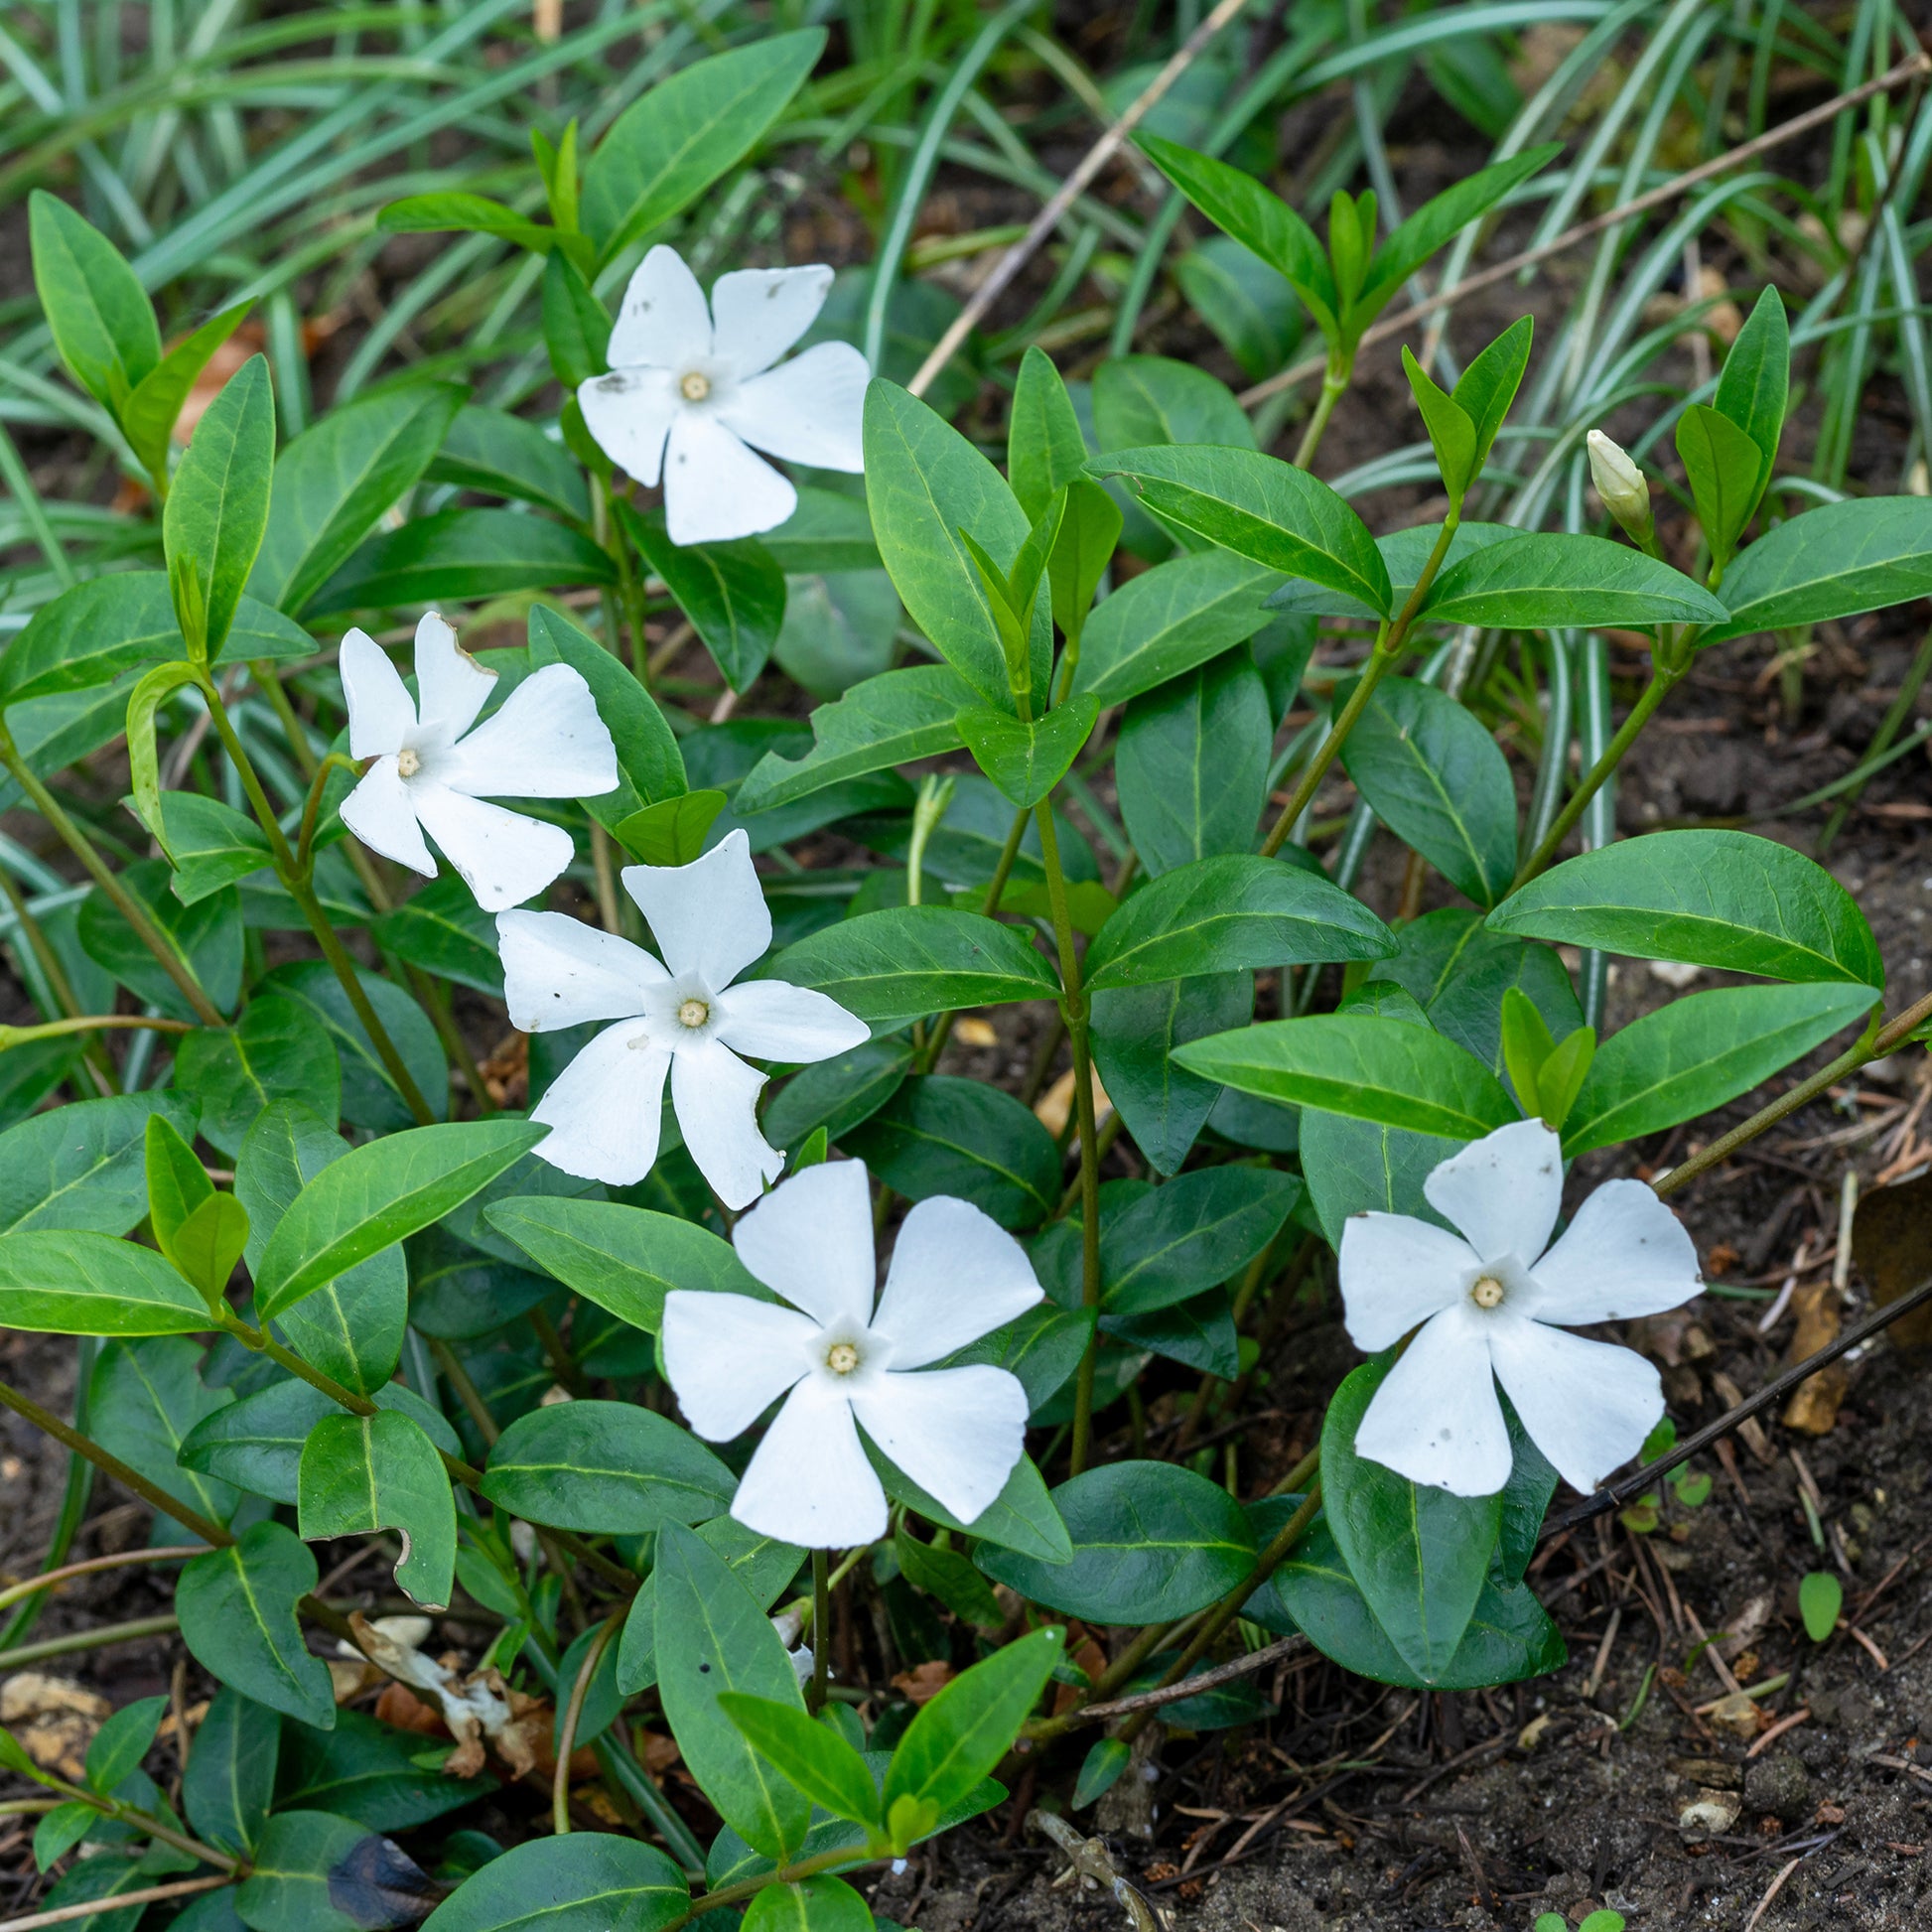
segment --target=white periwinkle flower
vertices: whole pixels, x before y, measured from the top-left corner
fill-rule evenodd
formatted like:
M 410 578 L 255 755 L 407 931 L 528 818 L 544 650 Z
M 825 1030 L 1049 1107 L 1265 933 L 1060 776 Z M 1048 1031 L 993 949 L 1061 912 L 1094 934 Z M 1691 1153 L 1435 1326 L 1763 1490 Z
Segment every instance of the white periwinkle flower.
M 728 272 L 715 282 L 709 308 L 696 278 L 673 248 L 652 246 L 629 282 L 609 343 L 610 373 L 588 379 L 577 389 L 579 404 L 593 438 L 610 458 L 645 486 L 663 481 L 668 535 L 680 546 L 728 540 L 769 530 L 789 518 L 798 500 L 792 483 L 746 446 L 816 468 L 855 473 L 863 471 L 861 425 L 868 370 L 864 355 L 848 343 L 820 343 L 781 366 L 772 366 L 812 324 L 832 287 L 833 271 L 825 266 Z
M 534 896 L 562 874 L 572 860 L 573 840 L 566 830 L 484 801 L 489 797 L 583 797 L 613 790 L 619 779 L 614 744 L 583 676 L 566 664 L 547 665 L 526 677 L 488 721 L 471 731 L 497 677 L 460 647 L 453 626 L 433 612 L 420 620 L 415 636 L 416 701 L 381 648 L 359 627 L 344 636 L 340 660 L 353 759 L 374 760 L 341 806 L 342 821 L 365 846 L 432 879 L 439 870 L 423 835 L 428 832 L 488 912 L 502 910 Z
M 768 979 L 734 983 L 771 944 L 771 921 L 742 828 L 689 866 L 625 868 L 621 883 L 646 917 L 664 958 L 564 914 L 506 911 L 496 920 L 511 1024 L 527 1034 L 610 1020 L 545 1092 L 529 1118 L 553 1129 L 535 1152 L 564 1172 L 621 1186 L 642 1179 L 656 1159 L 666 1076 L 683 1141 L 708 1181 L 729 1207 L 743 1207 L 782 1172 L 782 1158 L 760 1136 L 754 1108 L 766 1076 L 744 1063 L 741 1052 L 783 1063 L 818 1062 L 867 1040 L 869 1028 L 824 994 Z
M 1610 1180 L 1589 1195 L 1558 1242 L 1548 1245 L 1560 1211 L 1563 1173 L 1559 1137 L 1538 1120 L 1500 1128 L 1435 1168 L 1425 1184 L 1426 1198 L 1464 1238 L 1413 1217 L 1366 1211 L 1347 1221 L 1338 1257 L 1348 1332 L 1364 1351 L 1382 1351 L 1414 1327 L 1416 1334 L 1373 1398 L 1356 1435 L 1357 1451 L 1419 1482 L 1467 1496 L 1495 1493 L 1510 1477 L 1512 1449 L 1494 1385 L 1499 1379 L 1528 1435 L 1564 1478 L 1586 1493 L 1637 1451 L 1665 1407 L 1657 1369 L 1631 1349 L 1564 1333 L 1563 1327 L 1651 1314 L 1679 1306 L 1703 1288 L 1692 1239 L 1648 1185 L 1633 1179 Z
M 989 1365 L 926 1367 L 1014 1318 L 1043 1298 L 1024 1250 L 982 1210 L 960 1199 L 933 1196 L 913 1207 L 901 1225 L 883 1293 L 874 1309 L 876 1262 L 867 1171 L 859 1162 L 814 1165 L 784 1182 L 735 1225 L 733 1243 L 749 1271 L 792 1307 L 728 1294 L 675 1291 L 666 1297 L 661 1336 L 665 1371 L 686 1417 L 699 1436 L 721 1442 L 742 1434 L 780 1395 L 786 1398 L 740 1481 L 730 1513 L 758 1533 L 812 1548 L 854 1547 L 883 1537 L 889 1520 L 884 1490 L 860 1441 L 860 1429 L 896 1466 L 967 1525 L 997 1499 L 1023 1452 L 1029 1407 L 1024 1387 L 1009 1371 Z

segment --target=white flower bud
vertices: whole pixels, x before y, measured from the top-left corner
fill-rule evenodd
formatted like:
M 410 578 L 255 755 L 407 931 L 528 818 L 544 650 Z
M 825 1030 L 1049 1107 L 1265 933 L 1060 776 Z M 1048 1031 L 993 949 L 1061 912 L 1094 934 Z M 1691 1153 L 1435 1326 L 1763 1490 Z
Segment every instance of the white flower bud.
M 1624 450 L 1599 430 L 1591 430 L 1586 438 L 1593 484 L 1607 510 L 1636 544 L 1647 544 L 1654 530 L 1648 486 L 1640 471 Z

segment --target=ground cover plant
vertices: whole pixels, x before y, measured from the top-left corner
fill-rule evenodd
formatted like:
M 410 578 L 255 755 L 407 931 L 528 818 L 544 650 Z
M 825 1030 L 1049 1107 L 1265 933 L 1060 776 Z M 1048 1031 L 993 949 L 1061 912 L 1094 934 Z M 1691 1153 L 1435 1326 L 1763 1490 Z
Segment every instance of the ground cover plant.
M 1868 787 L 1924 783 L 1921 643 L 1867 740 L 1770 835 L 1733 810 L 1618 829 L 1616 793 L 1718 664 L 1743 663 L 1795 727 L 1848 636 L 1905 635 L 1932 595 L 1932 387 L 1920 295 L 1931 68 L 1902 9 L 1659 5 L 1257 8 L 1062 21 L 1042 9 L 470 8 L 30 10 L 0 38 L 21 276 L 4 295 L 0 887 L 15 1010 L 0 1034 L 0 1327 L 61 1341 L 72 1388 L 5 1381 L 0 1402 L 66 1457 L 62 1505 L 1 1601 L 0 1668 L 165 1636 L 173 1687 L 90 1718 L 83 1749 L 0 1729 L 39 1887 L 13 1922 L 218 1929 L 848 1927 L 920 1921 L 897 1881 L 1000 1834 L 1032 1838 L 1138 1927 L 1160 1885 L 1090 1833 L 1145 1806 L 1176 1741 L 1265 1738 L 1291 1662 L 1437 1714 L 1550 1680 L 1570 1654 L 1540 1564 L 1587 1523 L 1639 1545 L 1709 1503 L 1705 1454 L 1932 1297 L 1920 1107 L 1833 1230 L 1884 1306 L 1800 1332 L 1788 1372 L 1694 1424 L 1656 1330 L 1715 1288 L 1757 1314 L 1696 1209 L 1780 1125 L 1867 1077 L 1924 1082 L 1932 994 L 1825 860 Z M 167 1579 L 160 1619 L 29 1639 L 69 1576 Z M 1869 1642 L 1824 1559 L 1790 1580 L 1805 1643 Z M 1397 168 L 1399 108 L 1453 125 L 1460 163 L 1417 192 Z M 1286 1406 L 1316 1318 L 1353 1343 L 1303 1410 Z M 152 1535 L 75 1558 L 111 1485 Z M 1297 1781 L 1248 1822 L 1277 1829 L 1331 1788 L 1282 1752 Z M 1660 1648 L 1612 1730 L 1686 1683 Z M 1645 1012 L 1617 1006 L 1616 961 L 1673 989 Z

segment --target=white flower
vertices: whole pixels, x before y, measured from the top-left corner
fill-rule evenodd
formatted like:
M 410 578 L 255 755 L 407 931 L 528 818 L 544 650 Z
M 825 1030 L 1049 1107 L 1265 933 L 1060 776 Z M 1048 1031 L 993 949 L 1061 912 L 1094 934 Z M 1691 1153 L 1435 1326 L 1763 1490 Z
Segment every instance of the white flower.
M 740 1481 L 730 1514 L 759 1534 L 811 1548 L 853 1548 L 883 1537 L 889 1520 L 885 1493 L 859 1438 L 859 1428 L 896 1466 L 967 1525 L 997 1499 L 1023 1452 L 1029 1406 L 1024 1388 L 1009 1371 L 988 1365 L 924 1368 L 1026 1311 L 1043 1297 L 1022 1248 L 981 1209 L 956 1198 L 932 1197 L 912 1207 L 901 1226 L 883 1293 L 874 1309 L 876 1266 L 868 1175 L 861 1163 L 846 1161 L 809 1167 L 774 1190 L 735 1225 L 733 1243 L 750 1272 L 793 1307 L 726 1294 L 674 1291 L 666 1297 L 661 1336 L 666 1376 L 693 1430 L 711 1442 L 738 1437 L 780 1395 L 787 1396 Z
M 613 790 L 619 779 L 614 744 L 581 673 L 564 664 L 547 665 L 525 678 L 487 722 L 470 732 L 497 677 L 462 649 L 452 626 L 433 612 L 419 621 L 414 642 L 418 697 L 413 703 L 402 679 L 378 645 L 360 628 L 348 630 L 341 645 L 340 670 L 348 713 L 350 755 L 374 760 L 340 808 L 343 821 L 364 845 L 426 876 L 438 874 L 423 833 L 433 838 L 487 911 L 497 911 L 531 897 L 562 874 L 574 854 L 572 837 L 563 829 L 484 802 L 485 796 L 582 797 Z
M 771 529 L 792 515 L 797 493 L 785 478 L 746 447 L 816 468 L 855 473 L 863 471 L 861 425 L 868 370 L 864 355 L 848 343 L 820 343 L 781 366 L 771 366 L 813 323 L 832 285 L 833 271 L 825 266 L 728 272 L 715 283 L 709 310 L 697 280 L 673 248 L 653 246 L 630 280 L 608 345 L 611 373 L 586 380 L 576 392 L 587 426 L 604 453 L 639 483 L 655 486 L 662 471 L 668 535 L 678 545 L 724 541 Z
M 536 1150 L 544 1160 L 571 1173 L 622 1186 L 642 1179 L 656 1159 L 665 1077 L 684 1142 L 707 1180 L 729 1207 L 743 1207 L 782 1172 L 782 1155 L 764 1143 L 754 1110 L 766 1076 L 746 1065 L 739 1052 L 786 1063 L 814 1062 L 850 1049 L 870 1037 L 867 1026 L 823 994 L 770 979 L 734 983 L 771 944 L 770 918 L 742 828 L 687 867 L 626 867 L 621 881 L 649 923 L 665 962 L 630 942 L 560 914 L 512 910 L 496 920 L 511 1025 L 528 1034 L 600 1021 L 617 1021 L 589 1042 L 545 1092 L 529 1118 L 554 1130 Z
M 1559 1137 L 1538 1120 L 1502 1127 L 1435 1168 L 1425 1184 L 1426 1197 L 1465 1238 L 1410 1216 L 1366 1211 L 1347 1220 L 1338 1258 L 1348 1333 L 1365 1352 L 1384 1350 L 1414 1327 L 1416 1334 L 1377 1392 L 1357 1432 L 1356 1450 L 1417 1481 L 1467 1496 L 1495 1493 L 1510 1477 L 1511 1447 L 1494 1383 L 1499 1379 L 1529 1437 L 1564 1477 L 1586 1493 L 1636 1452 L 1664 1409 L 1658 1371 L 1631 1349 L 1564 1333 L 1559 1327 L 1640 1316 L 1677 1307 L 1702 1289 L 1692 1239 L 1648 1186 L 1633 1179 L 1610 1180 L 1590 1194 L 1556 1245 L 1547 1245 L 1560 1209 L 1563 1175 Z

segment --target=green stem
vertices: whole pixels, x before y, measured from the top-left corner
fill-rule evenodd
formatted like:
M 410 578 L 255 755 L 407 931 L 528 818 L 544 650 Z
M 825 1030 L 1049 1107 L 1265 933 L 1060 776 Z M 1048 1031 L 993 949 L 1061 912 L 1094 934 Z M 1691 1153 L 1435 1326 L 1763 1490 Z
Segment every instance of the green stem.
M 146 945 L 205 1027 L 221 1028 L 227 1024 L 184 958 L 144 905 L 134 898 L 101 858 L 91 842 L 21 757 L 4 725 L 0 723 L 0 761 L 83 867 L 115 909 Z
M 75 1631 L 0 1652 L 0 1671 L 13 1671 L 54 1657 L 76 1654 L 123 1641 L 134 1641 L 171 1633 L 179 1627 L 179 1616 L 173 1612 Z
M 1088 1024 L 1088 999 L 1082 986 L 1050 799 L 1043 799 L 1035 807 L 1056 943 L 1063 992 L 1061 1002 L 1073 1062 L 1075 1103 L 1080 1144 L 1080 1181 L 1083 1217 L 1082 1238 L 1082 1306 L 1098 1318 L 1101 1293 L 1099 1249 L 1098 1173 L 1100 1156 L 1093 1093 Z M 1069 1455 L 1071 1475 L 1083 1471 L 1090 1443 L 1098 1338 L 1097 1324 L 1083 1353 L 1076 1381 L 1075 1410 Z
M 267 840 L 277 875 L 302 911 L 317 942 L 396 1089 L 420 1125 L 432 1125 L 437 1118 L 369 999 L 355 967 L 315 893 L 308 870 L 300 865 L 235 730 L 213 679 L 203 677 L 201 684 L 213 724 Z M 320 789 L 319 775 L 311 791 Z
M 1607 781 L 1648 721 L 1684 674 L 1683 668 L 1666 668 L 1660 660 L 1654 660 L 1652 675 L 1633 708 L 1589 772 L 1586 774 L 1532 855 L 1522 866 L 1511 890 L 1519 889 L 1538 875 L 1551 863 L 1594 796 Z
M 1459 507 L 1447 518 L 1410 596 L 1393 621 L 1385 624 L 1344 708 L 1304 769 L 1295 790 L 1260 848 L 1263 856 L 1276 856 L 1314 796 L 1336 756 L 1366 709 L 1380 679 L 1403 657 L 1409 634 L 1459 526 Z
M 1018 810 L 981 905 L 982 915 L 990 917 L 997 913 L 1003 894 L 1015 864 L 1031 814 L 1025 807 Z M 948 1039 L 957 1016 L 954 1011 L 939 1015 L 925 1048 L 920 1070 L 928 1074 L 933 1071 Z
M 813 1601 L 812 1643 L 813 1669 L 806 1695 L 807 1710 L 816 1715 L 825 1702 L 829 1683 L 829 1649 L 830 1597 L 829 1554 L 825 1549 L 812 1550 Z
M 1307 472 L 1311 464 L 1322 440 L 1335 405 L 1348 386 L 1352 371 L 1351 363 L 1338 367 L 1331 361 L 1324 375 L 1320 391 L 1294 458 L 1294 466 Z
M 880 1861 L 855 1856 L 855 1849 L 849 1846 L 823 1852 L 776 1870 L 757 1874 L 707 1892 L 694 1899 L 688 1909 L 664 1925 L 661 1932 L 676 1932 L 704 1914 L 754 1895 L 767 1886 L 782 1883 L 797 1883 L 817 1874 L 839 1868 L 853 1868 Z
M 44 1573 L 0 1591 L 0 1609 L 21 1599 L 79 1576 L 155 1562 L 184 1561 L 202 1553 L 201 1546 L 166 1546 L 84 1560 Z
M 569 1762 L 574 1750 L 576 1735 L 584 1705 L 605 1651 L 621 1628 L 627 1614 L 627 1607 L 607 1618 L 590 1646 L 571 1691 L 557 1742 L 552 1798 L 552 1823 L 556 1835 L 568 1835 L 571 1830 L 569 1815 Z
M 104 1030 L 146 1030 L 170 1033 L 192 1033 L 198 1029 L 190 1023 L 159 1017 L 114 1014 L 108 1015 L 78 1016 L 21 1027 L 0 1027 L 0 1051 L 41 1039 Z

